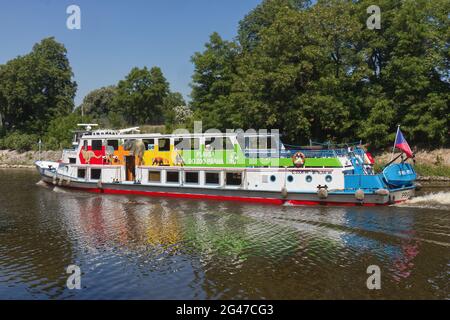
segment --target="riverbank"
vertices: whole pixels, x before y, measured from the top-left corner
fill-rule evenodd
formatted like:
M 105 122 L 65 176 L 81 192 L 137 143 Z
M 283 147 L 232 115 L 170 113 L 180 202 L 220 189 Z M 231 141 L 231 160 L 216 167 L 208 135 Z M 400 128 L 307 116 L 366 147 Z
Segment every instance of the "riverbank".
M 420 181 L 450 181 L 450 149 L 440 148 L 442 149 L 428 150 L 420 150 L 415 153 L 415 169 L 419 176 Z M 391 160 L 391 153 L 386 152 L 375 156 L 375 169 L 378 171 Z
M 34 168 L 34 162 L 43 159 L 53 161 L 58 161 L 61 157 L 63 151 L 43 151 L 40 153 L 37 151 L 29 151 L 21 153 L 14 150 L 0 150 L 0 168 L 18 168 L 23 169 L 30 168 Z
M 450 182 L 450 149 L 438 149 L 431 151 L 420 151 L 416 153 L 416 170 L 419 176 L 419 181 L 435 181 Z M 0 168 L 17 168 L 19 169 L 34 168 L 34 162 L 41 159 L 53 161 L 58 161 L 61 157 L 62 151 L 42 151 L 40 154 L 36 151 L 29 151 L 22 153 L 11 150 L 0 150 Z M 375 157 L 376 164 L 376 168 L 379 169 L 385 164 L 389 162 L 391 155 L 390 153 L 384 153 Z

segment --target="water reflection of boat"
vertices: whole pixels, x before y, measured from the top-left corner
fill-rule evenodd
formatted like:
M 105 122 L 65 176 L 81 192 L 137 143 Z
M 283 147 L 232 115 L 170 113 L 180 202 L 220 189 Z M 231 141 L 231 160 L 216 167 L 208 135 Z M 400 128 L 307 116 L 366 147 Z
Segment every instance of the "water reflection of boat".
M 414 237 L 414 218 L 410 215 L 406 215 L 369 211 L 362 212 L 358 211 L 348 210 L 345 215 L 346 219 L 346 225 L 357 232 L 346 233 L 342 238 L 346 246 L 350 247 L 360 254 L 364 254 L 364 252 L 369 252 L 379 258 L 390 262 L 393 279 L 398 280 L 409 277 L 414 266 L 413 260 L 419 253 L 419 247 L 420 241 Z
M 241 259 L 245 259 L 247 255 L 260 256 L 270 256 L 276 259 L 293 253 L 298 245 L 298 240 L 293 228 L 270 224 L 236 212 L 239 207 L 233 207 L 234 214 L 220 214 L 202 213 L 203 202 L 154 203 L 143 201 L 129 201 L 125 197 L 116 202 L 116 198 L 102 197 L 89 198 L 78 195 L 72 196 L 68 194 L 68 199 L 64 202 L 65 212 L 72 212 L 66 215 L 67 224 L 85 243 L 88 247 L 97 248 L 107 244 L 112 245 L 116 244 L 131 249 L 137 246 L 148 246 L 174 253 L 196 253 L 204 258 L 221 256 L 225 258 L 234 257 Z
M 148 216 L 146 223 L 147 228 L 146 229 L 147 243 L 153 246 L 161 246 L 164 250 L 177 251 L 178 248 L 183 238 L 182 231 L 179 220 L 178 222 L 179 217 L 177 213 L 167 210 L 160 206 L 157 210 L 153 210 Z

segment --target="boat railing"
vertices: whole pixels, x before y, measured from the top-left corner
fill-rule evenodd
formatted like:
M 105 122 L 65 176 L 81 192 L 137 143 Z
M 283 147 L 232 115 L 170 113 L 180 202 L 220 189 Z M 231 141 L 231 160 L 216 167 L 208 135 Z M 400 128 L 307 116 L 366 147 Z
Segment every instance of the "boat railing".
M 362 157 L 364 156 L 364 150 L 360 148 L 350 148 L 352 149 L 344 148 L 340 148 L 338 149 L 324 149 L 320 150 L 308 149 L 289 149 L 284 151 L 280 153 L 280 156 L 285 157 L 290 157 L 296 153 L 300 152 L 304 154 L 306 158 L 326 158 L 347 157 L 351 157 L 353 153 Z
M 244 152 L 245 156 L 249 158 L 277 158 L 282 157 L 282 151 L 280 151 L 276 149 L 245 149 Z

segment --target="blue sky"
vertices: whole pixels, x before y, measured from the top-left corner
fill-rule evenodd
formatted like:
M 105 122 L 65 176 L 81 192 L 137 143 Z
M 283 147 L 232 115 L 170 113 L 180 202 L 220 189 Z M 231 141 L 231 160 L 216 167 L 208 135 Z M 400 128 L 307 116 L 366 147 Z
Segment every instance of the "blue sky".
M 171 85 L 171 90 L 181 92 L 187 99 L 190 92 L 189 86 L 193 69 L 190 59 L 194 52 L 202 51 L 211 33 L 217 30 L 224 39 L 233 39 L 236 35 L 238 23 L 248 12 L 259 4 L 261 0 L 129 0 L 74 0 L 70 1 L 60 0 L 0 0 L 0 64 L 31 51 L 33 44 L 46 37 L 53 36 L 65 45 L 68 51 L 68 56 L 78 84 L 78 91 L 75 101 L 78 106 L 85 95 L 94 89 L 117 83 L 121 79 L 135 66 L 160 66 Z M 72 4 L 77 4 L 81 9 L 81 30 L 68 30 L 66 26 L 67 17 L 66 8 Z

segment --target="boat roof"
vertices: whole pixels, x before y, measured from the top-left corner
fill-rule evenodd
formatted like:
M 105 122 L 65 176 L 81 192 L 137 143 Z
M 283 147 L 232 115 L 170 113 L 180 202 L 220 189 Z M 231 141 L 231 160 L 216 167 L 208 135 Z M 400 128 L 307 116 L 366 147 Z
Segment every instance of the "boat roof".
M 123 138 L 128 139 L 141 139 L 164 138 L 197 138 L 206 137 L 210 138 L 219 137 L 234 137 L 238 136 L 243 137 L 279 137 L 279 134 L 271 133 L 241 133 L 237 132 L 229 133 L 183 133 L 169 134 L 151 133 L 141 134 L 123 134 L 110 131 L 106 132 L 104 130 L 97 132 L 93 132 L 83 135 L 82 139 L 96 139 L 100 138 L 105 139 L 119 139 Z

